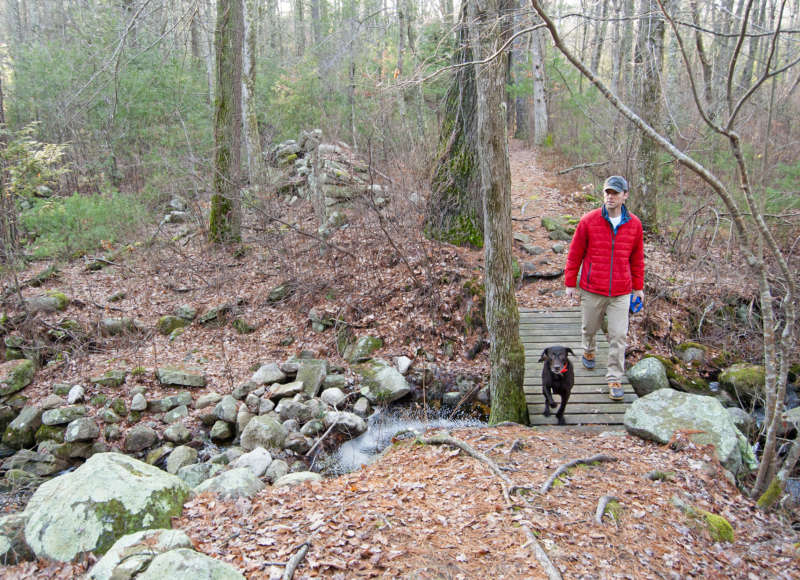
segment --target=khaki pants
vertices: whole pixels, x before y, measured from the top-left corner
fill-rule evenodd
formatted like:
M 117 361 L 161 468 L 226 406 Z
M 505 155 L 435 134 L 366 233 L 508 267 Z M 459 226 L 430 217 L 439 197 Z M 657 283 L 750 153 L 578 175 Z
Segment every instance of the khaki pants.
M 581 290 L 582 328 L 582 345 L 585 353 L 594 353 L 596 348 L 596 334 L 601 327 L 605 315 L 608 321 L 607 335 L 609 347 L 606 378 L 607 382 L 622 382 L 625 369 L 625 356 L 629 319 L 630 295 L 611 297 L 596 294 Z

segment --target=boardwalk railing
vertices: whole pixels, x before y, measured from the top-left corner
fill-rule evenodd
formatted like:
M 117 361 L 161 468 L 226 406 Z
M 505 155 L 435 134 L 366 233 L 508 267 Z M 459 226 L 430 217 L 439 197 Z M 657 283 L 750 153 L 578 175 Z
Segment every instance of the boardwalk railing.
M 583 424 L 604 424 L 613 425 L 622 424 L 625 411 L 636 396 L 626 379 L 623 383 L 625 396 L 623 401 L 613 401 L 608 398 L 608 390 L 605 378 L 608 344 L 602 331 L 597 335 L 596 367 L 591 371 L 584 368 L 580 362 L 582 354 L 581 335 L 581 315 L 579 307 L 554 311 L 520 310 L 520 336 L 525 348 L 526 360 L 524 387 L 531 425 L 556 425 L 557 421 L 554 415 L 543 417 L 544 399 L 542 392 L 541 379 L 542 363 L 538 362 L 543 350 L 551 345 L 562 345 L 571 348 L 575 354 L 572 360 L 575 373 L 575 384 L 564 417 L 568 425 Z M 555 396 L 554 400 L 560 403 L 560 396 Z

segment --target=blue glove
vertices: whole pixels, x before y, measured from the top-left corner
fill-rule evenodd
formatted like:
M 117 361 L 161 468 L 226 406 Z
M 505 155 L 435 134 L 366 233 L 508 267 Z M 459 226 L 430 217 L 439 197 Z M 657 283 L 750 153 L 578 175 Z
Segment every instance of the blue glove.
M 635 313 L 639 312 L 643 306 L 641 297 L 631 294 L 630 299 L 630 312 Z

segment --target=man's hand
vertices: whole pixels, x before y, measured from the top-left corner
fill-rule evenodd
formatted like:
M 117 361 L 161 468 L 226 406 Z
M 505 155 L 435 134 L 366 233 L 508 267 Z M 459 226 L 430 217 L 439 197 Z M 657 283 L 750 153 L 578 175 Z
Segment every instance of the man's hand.
M 575 287 L 566 287 L 566 297 L 570 300 L 574 302 L 578 302 L 579 300 L 579 292 L 577 288 Z
M 640 298 L 642 302 L 642 306 L 644 306 L 644 291 L 642 290 L 637 290 L 633 291 L 633 296 Z

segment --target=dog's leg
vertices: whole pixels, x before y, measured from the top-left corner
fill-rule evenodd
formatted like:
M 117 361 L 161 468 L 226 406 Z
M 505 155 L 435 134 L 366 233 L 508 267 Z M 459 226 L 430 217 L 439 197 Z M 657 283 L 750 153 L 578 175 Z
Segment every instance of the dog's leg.
M 549 387 L 543 379 L 543 385 L 542 389 L 545 400 L 544 406 L 544 410 L 543 414 L 545 417 L 549 417 L 551 413 L 550 408 L 555 406 Z
M 558 424 L 561 425 L 567 424 L 564 418 L 564 411 L 570 396 L 569 389 L 563 394 L 561 396 L 561 402 L 560 407 L 557 412 L 556 416 L 558 420 Z

